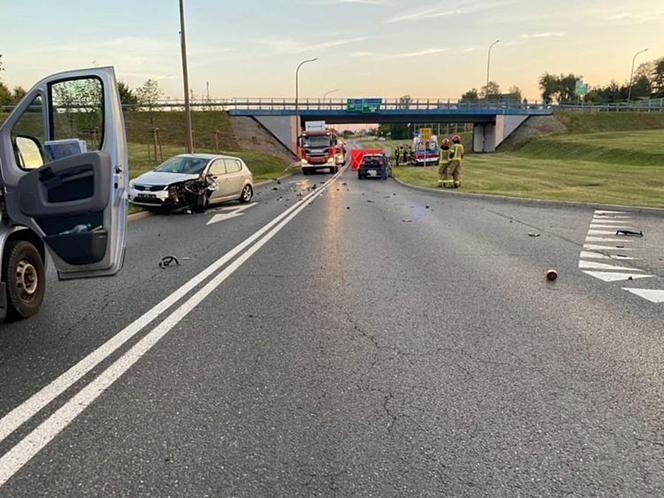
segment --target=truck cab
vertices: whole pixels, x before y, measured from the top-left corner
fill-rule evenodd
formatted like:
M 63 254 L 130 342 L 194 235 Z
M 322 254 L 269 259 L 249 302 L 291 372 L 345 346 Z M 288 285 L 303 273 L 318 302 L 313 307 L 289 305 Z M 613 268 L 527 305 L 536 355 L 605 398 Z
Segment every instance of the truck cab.
M 59 73 L 43 79 L 30 90 L 0 127 L 0 260 L 2 271 L 0 282 L 0 318 L 26 318 L 39 312 L 46 292 L 46 261 L 50 258 L 61 281 L 115 275 L 121 270 L 124 261 L 127 221 L 128 158 L 122 109 L 113 68 L 107 67 Z
M 340 142 L 335 131 L 330 129 L 326 129 L 325 122 L 307 122 L 305 130 L 299 138 L 299 152 L 302 172 L 306 175 L 321 169 L 327 169 L 332 173 L 336 173 L 340 167 L 345 163 L 345 158 L 346 148 L 344 142 Z

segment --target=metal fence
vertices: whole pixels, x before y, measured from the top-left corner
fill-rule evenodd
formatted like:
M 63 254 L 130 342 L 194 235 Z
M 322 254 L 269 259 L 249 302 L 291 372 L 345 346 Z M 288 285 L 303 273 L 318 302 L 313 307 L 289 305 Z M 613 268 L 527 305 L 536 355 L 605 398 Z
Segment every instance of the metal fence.
M 414 99 L 406 101 L 398 98 L 381 100 L 380 111 L 431 111 L 440 110 L 459 111 L 486 110 L 560 111 L 579 112 L 664 112 L 664 98 L 652 99 L 644 99 L 628 103 L 627 102 L 604 104 L 549 104 L 538 101 L 530 102 L 526 101 L 481 99 L 471 100 L 435 99 Z M 303 111 L 331 110 L 344 111 L 348 104 L 348 99 L 301 99 L 296 103 L 293 98 L 231 98 L 210 100 L 204 99 L 195 100 L 190 103 L 194 110 L 215 110 L 228 111 L 232 110 L 263 111 L 295 111 L 296 107 Z M 130 104 L 122 105 L 126 110 L 155 111 L 180 111 L 184 109 L 184 100 L 168 99 L 150 105 Z M 0 106 L 0 111 L 11 112 L 13 105 Z

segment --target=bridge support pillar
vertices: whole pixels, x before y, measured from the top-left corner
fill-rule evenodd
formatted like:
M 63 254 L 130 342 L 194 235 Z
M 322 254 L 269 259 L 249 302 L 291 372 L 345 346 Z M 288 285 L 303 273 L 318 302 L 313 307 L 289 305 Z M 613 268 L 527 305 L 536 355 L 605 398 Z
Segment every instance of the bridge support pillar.
M 297 121 L 295 116 L 255 116 L 256 120 L 262 125 L 285 146 L 291 150 L 294 154 L 298 155 L 297 139 L 299 135 L 299 131 L 297 128 Z
M 487 153 L 494 152 L 496 148 L 496 124 L 492 123 L 476 123 L 473 128 L 473 152 L 478 153 Z

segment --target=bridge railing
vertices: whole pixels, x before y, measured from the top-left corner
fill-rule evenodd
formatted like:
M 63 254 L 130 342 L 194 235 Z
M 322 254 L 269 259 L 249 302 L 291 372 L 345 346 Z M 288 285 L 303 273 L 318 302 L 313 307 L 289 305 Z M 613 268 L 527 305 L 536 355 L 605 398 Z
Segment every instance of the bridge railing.
M 396 98 L 381 100 L 380 111 L 424 111 L 447 110 L 465 111 L 494 110 L 554 111 L 587 112 L 664 112 L 664 98 L 638 100 L 630 103 L 592 104 L 548 104 L 538 101 L 522 101 L 495 99 L 458 100 L 448 99 L 414 99 L 407 101 Z M 260 98 L 199 99 L 192 101 L 191 105 L 194 110 L 216 110 L 271 111 L 294 112 L 297 104 L 293 98 Z M 319 99 L 305 98 L 298 101 L 297 106 L 301 111 L 344 111 L 347 107 L 347 99 Z M 178 111 L 184 109 L 184 100 L 169 99 L 149 104 L 122 104 L 126 110 L 147 110 Z M 13 105 L 0 106 L 0 111 L 9 113 L 14 107 Z

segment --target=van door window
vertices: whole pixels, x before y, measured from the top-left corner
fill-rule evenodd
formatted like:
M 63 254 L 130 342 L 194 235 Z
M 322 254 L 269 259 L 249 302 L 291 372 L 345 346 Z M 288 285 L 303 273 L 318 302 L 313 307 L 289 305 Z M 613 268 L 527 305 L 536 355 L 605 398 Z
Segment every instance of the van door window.
M 51 140 L 46 145 L 46 152 L 49 160 L 53 160 L 90 151 L 96 151 L 101 150 L 103 143 L 104 104 L 102 82 L 96 78 L 85 78 L 54 82 L 49 87 L 52 108 L 50 114 Z

